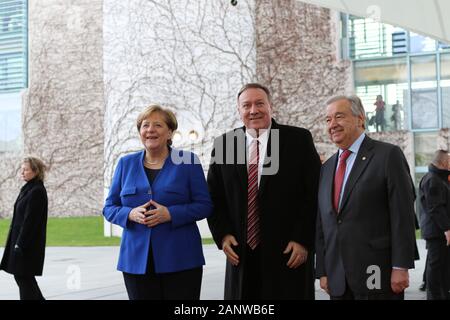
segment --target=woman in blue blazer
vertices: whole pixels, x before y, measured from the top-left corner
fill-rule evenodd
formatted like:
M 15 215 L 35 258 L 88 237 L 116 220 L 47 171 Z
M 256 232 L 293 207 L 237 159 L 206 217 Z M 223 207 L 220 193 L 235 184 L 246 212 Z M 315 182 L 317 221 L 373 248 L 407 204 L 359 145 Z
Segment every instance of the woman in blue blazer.
M 202 276 L 202 267 L 205 263 L 199 231 L 196 222 L 209 216 L 212 211 L 212 205 L 202 167 L 197 156 L 192 153 L 171 148 L 172 133 L 177 129 L 177 120 L 172 112 L 157 105 L 150 105 L 138 116 L 137 127 L 144 150 L 122 157 L 118 162 L 107 199 L 103 211 L 105 218 L 110 222 L 121 226 L 123 230 L 118 266 L 118 270 L 122 271 L 128 295 L 131 300 L 154 299 L 158 300 L 199 299 Z

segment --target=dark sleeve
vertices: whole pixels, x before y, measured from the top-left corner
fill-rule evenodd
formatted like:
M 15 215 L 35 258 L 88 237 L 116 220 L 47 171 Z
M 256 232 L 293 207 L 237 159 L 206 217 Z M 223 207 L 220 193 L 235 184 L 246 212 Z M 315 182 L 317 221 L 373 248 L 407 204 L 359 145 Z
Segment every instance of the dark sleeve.
M 444 232 L 450 229 L 450 220 L 448 216 L 446 199 L 447 187 L 442 182 L 432 178 L 427 186 L 427 192 L 425 193 L 426 205 L 426 210 L 429 214 L 434 223 Z
M 42 224 L 46 222 L 46 218 L 47 198 L 46 194 L 45 189 L 37 188 L 31 191 L 30 197 L 26 206 L 26 211 L 24 216 L 24 220 L 22 224 L 16 244 L 22 249 L 26 250 L 35 240 L 39 232 L 42 232 Z
M 414 195 L 411 187 L 411 181 L 408 164 L 400 148 L 396 146 L 389 150 L 388 157 L 385 169 L 387 180 L 388 198 L 391 226 L 392 266 L 402 268 L 414 268 L 415 237 L 414 208 Z
M 221 173 L 221 168 L 222 164 L 218 164 L 215 160 L 216 149 L 214 146 L 211 156 L 211 161 L 208 172 L 207 179 L 208 186 L 213 206 L 213 211 L 212 215 L 208 217 L 207 221 L 214 240 L 218 248 L 222 250 L 222 240 L 225 235 L 230 234 L 235 235 L 228 216 L 229 212 L 228 205 L 226 199 L 224 182 Z
M 319 279 L 324 276 L 326 276 L 325 267 L 324 260 L 325 262 L 325 248 L 323 232 L 320 212 L 318 212 L 316 222 L 315 248 L 316 254 L 316 278 Z
M 302 194 L 299 194 L 299 199 L 293 199 L 295 202 L 295 206 L 299 207 L 299 213 L 295 217 L 291 236 L 291 240 L 295 241 L 307 247 L 310 252 L 314 252 L 315 233 L 317 206 L 317 199 L 319 178 L 321 163 L 320 158 L 315 148 L 311 134 L 308 130 L 306 134 L 303 138 L 304 143 L 303 144 L 299 151 L 302 161 L 298 164 L 302 166 L 300 169 L 301 173 L 300 181 Z
M 414 203 L 416 201 L 417 197 L 416 189 L 414 183 L 410 174 L 409 174 L 409 177 L 413 194 Z M 420 227 L 416 212 L 415 210 L 414 215 L 414 219 L 415 229 L 418 230 L 420 229 Z M 417 242 L 415 246 L 416 248 L 416 252 L 418 252 L 417 246 Z M 408 164 L 408 174 L 409 172 L 410 173 L 409 166 Z M 419 254 L 416 254 L 416 258 L 418 255 Z

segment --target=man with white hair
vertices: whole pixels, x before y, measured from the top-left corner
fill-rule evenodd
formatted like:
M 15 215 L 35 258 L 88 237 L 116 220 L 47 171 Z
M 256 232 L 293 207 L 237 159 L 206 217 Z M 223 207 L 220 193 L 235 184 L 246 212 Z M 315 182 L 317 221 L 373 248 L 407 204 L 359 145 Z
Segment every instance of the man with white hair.
M 360 99 L 355 96 L 338 96 L 328 101 L 325 118 L 330 139 L 338 148 L 337 153 L 323 164 L 319 184 L 316 242 L 316 277 L 320 279 L 320 285 L 330 296 L 332 300 L 404 300 L 404 291 L 409 285 L 409 275 L 408 270 L 414 268 L 415 245 L 414 196 L 408 164 L 399 147 L 369 138 L 365 133 L 365 112 Z

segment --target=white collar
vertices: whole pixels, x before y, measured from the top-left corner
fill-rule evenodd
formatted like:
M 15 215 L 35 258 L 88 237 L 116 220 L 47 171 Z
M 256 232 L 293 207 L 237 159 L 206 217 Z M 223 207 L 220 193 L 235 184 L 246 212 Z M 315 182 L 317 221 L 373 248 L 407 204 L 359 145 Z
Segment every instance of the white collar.
M 350 150 L 353 154 L 357 155 L 362 144 L 366 136 L 364 132 L 355 140 L 355 142 L 347 149 Z M 341 155 L 344 150 L 343 149 L 339 149 L 339 156 Z
M 260 135 L 257 138 L 253 136 L 249 133 L 249 130 L 246 130 L 246 136 L 248 146 L 250 144 L 256 139 L 262 144 L 266 145 L 269 137 L 269 133 L 271 129 L 271 125 L 266 129 L 260 129 L 259 131 Z

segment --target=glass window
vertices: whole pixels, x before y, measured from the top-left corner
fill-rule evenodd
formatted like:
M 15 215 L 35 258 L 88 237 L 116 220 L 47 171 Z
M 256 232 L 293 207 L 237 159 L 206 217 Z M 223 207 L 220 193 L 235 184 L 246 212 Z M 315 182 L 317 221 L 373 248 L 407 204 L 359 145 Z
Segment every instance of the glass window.
M 426 169 L 432 160 L 435 152 L 437 150 L 438 132 L 429 132 L 425 133 L 415 133 L 414 138 L 415 156 L 415 160 L 416 172 L 422 172 Z
M 16 93 L 11 94 L 0 94 L 0 106 L 1 104 L 0 113 L 0 152 L 20 150 L 21 144 L 21 99 L 20 94 Z
M 450 128 L 450 54 L 441 54 L 441 82 L 440 82 L 442 97 L 442 101 L 443 123 L 443 127 Z
M 450 44 L 445 43 L 441 42 L 439 42 L 438 45 L 439 52 L 440 51 L 448 50 L 447 51 L 450 49 Z
M 27 0 L 11 0 L 9 1 L 0 1 L 0 93 L 18 92 L 27 86 Z
M 19 150 L 21 147 L 21 100 L 20 91 L 27 86 L 27 0 L 9 0 L 7 1 L 0 1 L 0 152 Z
M 408 50 L 407 45 L 407 33 L 406 31 L 402 29 L 397 28 L 393 30 L 392 35 L 392 54 L 395 55 L 403 54 L 407 54 Z
M 435 129 L 439 127 L 438 101 L 437 90 L 436 65 L 436 55 L 431 55 L 429 56 L 421 56 L 411 57 L 411 86 L 412 90 L 411 95 L 412 119 L 412 129 Z
M 397 59 L 364 61 L 355 61 L 355 79 L 356 93 L 362 100 L 365 107 L 367 120 L 366 126 L 369 132 L 380 131 L 388 131 L 405 130 L 407 126 L 406 108 L 405 107 L 408 97 L 407 64 L 405 58 L 395 58 Z
M 406 33 L 403 29 L 397 28 L 388 24 L 383 24 L 369 18 L 361 18 L 350 15 L 348 25 L 349 54 L 352 59 L 356 59 L 378 57 L 391 56 L 397 54 L 405 54 L 407 51 Z
M 410 52 L 413 53 L 432 52 L 436 51 L 436 48 L 437 44 L 435 40 L 412 32 L 410 32 Z

